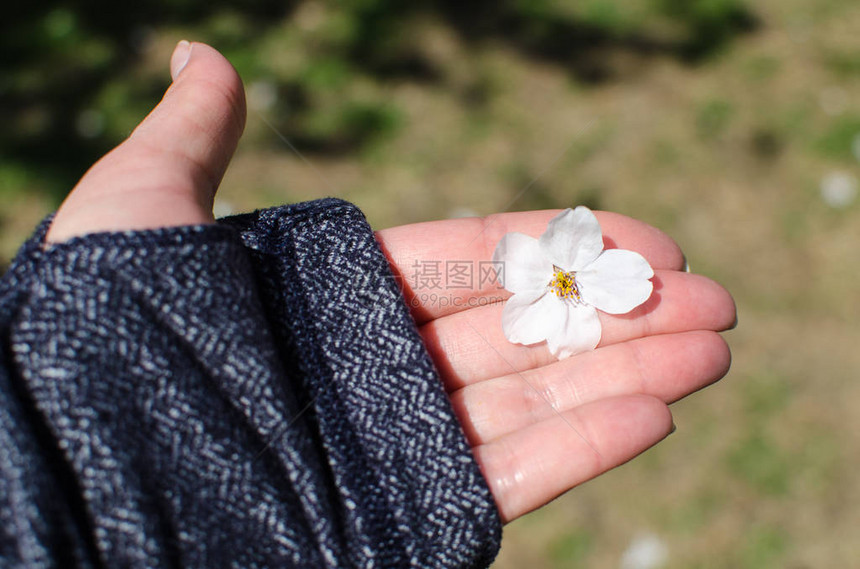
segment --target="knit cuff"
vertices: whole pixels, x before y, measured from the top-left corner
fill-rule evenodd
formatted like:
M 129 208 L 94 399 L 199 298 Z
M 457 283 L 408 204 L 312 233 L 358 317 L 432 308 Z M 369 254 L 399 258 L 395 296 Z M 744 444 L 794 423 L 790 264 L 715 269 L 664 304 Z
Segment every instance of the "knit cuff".
M 232 560 L 240 566 L 485 567 L 500 548 L 501 525 L 496 507 L 383 254 L 360 210 L 343 201 L 328 199 L 233 216 L 214 225 L 86 235 L 44 250 L 48 219 L 25 246 L 0 284 L 0 321 L 7 330 L 18 384 L 10 389 L 26 408 L 33 403 L 34 440 L 49 433 L 59 457 L 21 480 L 44 477 L 34 488 L 57 488 L 55 473 L 63 468 L 66 492 L 80 490 L 88 521 L 67 535 L 94 532 L 84 547 L 100 557 L 135 567 L 175 563 L 203 567 Z M 19 443 L 35 462 L 44 443 Z M 44 525 L 48 515 L 38 505 L 33 519 Z M 43 499 L 46 506 L 69 497 L 59 493 Z M 49 547 L 56 539 L 35 536 Z
M 364 529 L 364 535 L 353 536 L 369 551 L 377 543 L 397 543 L 402 554 L 386 559 L 386 552 L 377 551 L 383 564 L 429 567 L 483 567 L 489 565 L 499 549 L 501 525 L 492 495 L 477 465 L 385 257 L 362 213 L 355 206 L 340 200 L 328 199 L 267 210 L 223 221 L 240 230 L 257 272 L 264 304 L 274 324 L 276 338 L 293 350 L 289 361 L 305 379 L 304 390 L 309 414 L 313 414 L 349 527 Z

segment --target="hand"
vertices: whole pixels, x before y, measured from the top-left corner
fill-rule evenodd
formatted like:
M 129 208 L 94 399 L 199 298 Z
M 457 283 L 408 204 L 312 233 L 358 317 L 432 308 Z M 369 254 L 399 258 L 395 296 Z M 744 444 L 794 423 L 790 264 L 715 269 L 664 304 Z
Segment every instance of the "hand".
M 736 318 L 733 301 L 725 290 L 706 278 L 682 272 L 684 257 L 675 243 L 661 232 L 633 219 L 609 213 L 597 213 L 608 244 L 642 253 L 657 271 L 653 298 L 627 316 L 602 315 L 603 339 L 597 350 L 555 362 L 544 345 L 521 346 L 508 343 L 501 331 L 501 303 L 482 305 L 482 300 L 507 294 L 491 287 L 458 292 L 458 306 L 421 303 L 408 286 L 405 294 L 505 522 L 540 506 L 578 484 L 628 460 L 665 437 L 673 429 L 668 404 L 724 376 L 731 360 L 727 346 L 716 332 L 728 328 Z M 245 109 L 241 82 L 230 64 L 211 47 L 197 43 L 178 47 L 170 63 L 174 82 L 161 102 L 128 139 L 90 169 L 59 209 L 47 238 L 57 243 L 85 233 L 213 222 L 212 199 L 244 127 Z M 501 235 L 512 230 L 539 236 L 555 211 L 504 214 L 487 218 L 432 222 L 387 229 L 376 234 L 396 273 L 409 275 L 414 261 L 488 260 Z
M 503 520 L 507 522 L 539 507 L 573 487 L 633 458 L 669 434 L 674 427 L 667 405 L 721 378 L 728 371 L 731 353 L 717 332 L 732 326 L 736 317 L 733 300 L 723 288 L 707 278 L 684 272 L 685 258 L 671 238 L 644 223 L 616 214 L 596 211 L 607 245 L 641 252 L 656 271 L 655 289 L 649 301 L 628 314 L 617 316 L 599 313 L 604 332 L 598 349 L 557 362 L 544 344 L 525 346 L 508 343 L 501 330 L 502 303 L 484 302 L 510 294 L 490 284 L 480 289 L 443 291 L 445 303 L 426 302 L 428 295 L 416 295 L 408 278 L 417 261 L 442 262 L 454 259 L 474 263 L 489 260 L 502 235 L 513 230 L 539 237 L 557 210 L 502 214 L 488 217 L 423 223 L 379 231 L 377 237 L 406 286 L 405 293 L 429 351 L 438 368 L 464 430 L 496 500 Z

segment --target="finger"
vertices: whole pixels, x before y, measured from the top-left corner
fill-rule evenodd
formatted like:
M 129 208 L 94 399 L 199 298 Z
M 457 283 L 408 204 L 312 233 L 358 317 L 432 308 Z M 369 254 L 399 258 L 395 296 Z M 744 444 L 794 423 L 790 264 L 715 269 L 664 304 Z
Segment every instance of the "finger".
M 545 504 L 570 489 L 629 460 L 667 436 L 672 430 L 671 414 L 664 403 L 652 397 L 638 395 L 599 400 L 560 414 L 472 449 L 493 494 L 502 519 L 506 523 Z
M 419 323 L 471 307 L 466 300 L 476 296 L 506 296 L 506 292 L 487 274 L 495 247 L 504 234 L 515 231 L 538 237 L 546 230 L 547 223 L 561 210 L 504 213 L 482 218 L 469 218 L 437 221 L 404 226 L 378 231 L 377 238 L 388 257 L 395 274 L 401 279 L 407 301 L 413 309 L 413 315 Z M 672 239 L 657 229 L 637 220 L 618 214 L 607 212 L 595 212 L 602 228 L 606 247 L 628 249 L 641 253 L 655 269 L 681 270 L 685 265 L 683 253 Z M 468 269 L 472 277 L 470 283 L 463 273 L 453 274 L 457 267 Z M 438 279 L 427 271 L 439 270 Z M 437 302 L 444 295 L 445 303 Z
M 540 367 L 557 361 L 547 348 L 545 342 L 526 346 L 510 343 L 504 335 L 501 323 L 503 304 L 498 303 L 448 315 L 426 323 L 419 330 L 447 388 L 453 390 L 478 381 Z M 628 314 L 614 315 L 599 312 L 602 329 L 601 347 L 641 337 L 698 330 L 722 331 L 733 325 L 736 313 L 733 299 L 723 287 L 703 276 L 673 271 L 659 271 L 654 278 L 655 289 L 648 301 Z
M 161 102 L 124 142 L 104 157 L 87 172 L 62 205 L 56 215 L 47 238 L 51 242 L 58 242 L 88 232 L 137 229 L 212 222 L 212 200 L 244 127 L 245 115 L 244 93 L 239 76 L 223 56 L 205 44 L 180 42 L 170 63 L 174 81 Z
M 715 332 L 698 331 L 643 338 L 610 346 L 520 373 L 516 373 L 469 385 L 452 393 L 451 400 L 468 439 L 473 446 L 486 443 L 532 424 L 551 418 L 556 414 L 602 399 L 624 395 L 642 394 L 655 397 L 668 404 L 716 381 L 727 373 L 731 360 L 730 352 L 725 341 Z

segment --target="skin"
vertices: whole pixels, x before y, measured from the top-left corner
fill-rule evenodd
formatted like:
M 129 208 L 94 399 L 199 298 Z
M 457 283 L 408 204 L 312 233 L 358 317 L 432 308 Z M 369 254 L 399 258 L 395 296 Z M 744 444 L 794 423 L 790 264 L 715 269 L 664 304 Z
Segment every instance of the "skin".
M 607 245 L 641 252 L 655 269 L 655 291 L 650 300 L 627 315 L 600 314 L 604 333 L 598 349 L 557 362 L 543 344 L 527 346 L 509 344 L 501 332 L 501 301 L 510 294 L 489 284 L 479 289 L 450 291 L 459 305 L 422 302 L 409 278 L 415 261 L 488 260 L 502 235 L 514 230 L 538 237 L 557 211 L 536 211 L 406 225 L 376 232 L 394 272 L 404 276 L 404 293 L 505 523 L 537 508 L 574 487 L 633 458 L 667 436 L 674 428 L 668 404 L 720 379 L 730 368 L 730 350 L 718 333 L 735 325 L 735 304 L 726 290 L 707 278 L 682 271 L 686 260 L 676 243 L 662 232 L 637 220 L 607 212 L 596 212 Z M 245 125 L 245 103 L 242 83 L 232 66 L 208 45 L 180 43 L 171 60 L 172 84 L 161 102 L 125 141 L 89 169 L 59 209 L 46 240 L 52 244 L 92 232 L 213 223 L 212 200 Z

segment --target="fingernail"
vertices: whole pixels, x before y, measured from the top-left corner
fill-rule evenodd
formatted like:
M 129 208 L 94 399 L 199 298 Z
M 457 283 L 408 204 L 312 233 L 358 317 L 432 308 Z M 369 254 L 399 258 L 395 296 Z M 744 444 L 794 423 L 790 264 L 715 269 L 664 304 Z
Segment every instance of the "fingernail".
M 691 272 L 689 262 L 685 254 L 684 257 L 683 271 L 689 273 Z
M 677 427 L 673 421 L 671 429 L 668 434 L 667 436 L 673 434 L 677 429 Z
M 171 57 L 170 63 L 171 77 L 175 81 L 181 71 L 183 70 L 190 58 L 191 50 L 191 43 L 185 40 L 181 40 L 177 44 Z
M 734 321 L 728 329 L 731 330 L 733 330 L 737 328 L 738 324 L 738 318 L 737 313 L 734 320 Z

